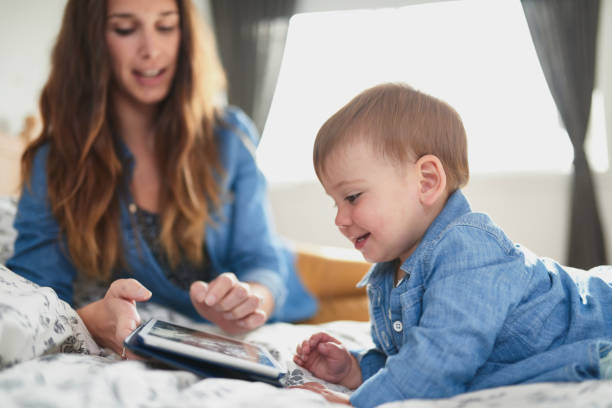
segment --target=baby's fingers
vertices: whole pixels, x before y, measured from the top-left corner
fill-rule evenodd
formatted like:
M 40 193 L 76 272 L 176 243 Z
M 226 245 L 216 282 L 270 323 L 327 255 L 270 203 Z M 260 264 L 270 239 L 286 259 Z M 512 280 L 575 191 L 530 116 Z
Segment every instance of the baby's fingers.
M 301 364 L 296 361 L 299 365 L 303 365 L 308 359 L 309 354 L 310 352 L 310 348 L 308 342 L 308 340 L 304 340 L 302 343 L 297 345 L 296 348 L 296 352 L 294 360 L 294 362 L 296 357 L 300 360 Z
M 293 361 L 299 366 L 303 367 L 305 365 L 305 361 L 301 359 L 298 355 L 294 355 Z
M 311 351 L 312 349 L 310 340 L 304 340 L 301 347 L 302 349 L 302 353 L 300 353 L 304 356 L 307 356 Z
M 319 332 L 310 337 L 310 343 L 311 347 L 316 348 L 319 343 L 326 342 L 332 342 L 337 344 L 341 344 L 341 342 L 337 339 L 324 332 Z
M 321 354 L 325 356 L 333 356 L 334 354 L 335 353 L 340 351 L 340 350 L 336 344 L 332 343 L 319 343 L 317 347 L 317 351 Z

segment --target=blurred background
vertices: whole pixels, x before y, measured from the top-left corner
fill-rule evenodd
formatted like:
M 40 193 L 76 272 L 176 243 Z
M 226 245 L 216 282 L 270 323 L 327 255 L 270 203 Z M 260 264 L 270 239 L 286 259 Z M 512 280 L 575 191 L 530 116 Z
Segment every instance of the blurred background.
M 540 254 L 580 268 L 609 262 L 606 255 L 612 253 L 612 239 L 607 239 L 612 227 L 612 178 L 609 167 L 612 123 L 612 0 L 450 0 L 444 1 L 384 0 L 194 0 L 216 33 L 219 51 L 230 81 L 228 100 L 243 109 L 253 118 L 262 136 L 256 158 L 267 178 L 273 214 L 280 233 L 291 241 L 350 248 L 333 223 L 335 209 L 316 179 L 312 167 L 312 146 L 317 130 L 326 119 L 361 90 L 381 82 L 402 81 L 449 102 L 461 114 L 468 133 L 471 179 L 465 190 L 474 210 L 489 213 L 513 240 Z M 27 117 L 36 115 L 38 97 L 49 70 L 49 56 L 62 16 L 65 0 L 1 0 L 0 7 L 0 133 L 16 136 L 22 131 Z

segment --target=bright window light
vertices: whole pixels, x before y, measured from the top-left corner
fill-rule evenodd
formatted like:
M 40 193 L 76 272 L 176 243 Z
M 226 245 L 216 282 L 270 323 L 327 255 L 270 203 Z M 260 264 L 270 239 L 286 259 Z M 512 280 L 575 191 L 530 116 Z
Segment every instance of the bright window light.
M 464 0 L 422 4 L 390 9 L 357 10 L 298 14 L 291 19 L 280 75 L 258 153 L 258 162 L 271 184 L 311 181 L 315 178 L 312 166 L 312 147 L 317 131 L 326 119 L 360 91 L 382 82 L 402 81 L 444 100 L 453 106 L 462 117 L 467 131 L 471 173 L 510 172 L 545 172 L 568 173 L 571 168 L 573 149 L 561 122 L 541 69 L 519 0 Z M 591 135 L 599 135 L 598 139 L 588 141 L 587 151 L 598 154 L 589 158 L 595 170 L 606 171 L 608 164 L 603 119 L 599 118 L 601 130 L 591 128 Z M 593 117 L 604 104 L 594 97 Z

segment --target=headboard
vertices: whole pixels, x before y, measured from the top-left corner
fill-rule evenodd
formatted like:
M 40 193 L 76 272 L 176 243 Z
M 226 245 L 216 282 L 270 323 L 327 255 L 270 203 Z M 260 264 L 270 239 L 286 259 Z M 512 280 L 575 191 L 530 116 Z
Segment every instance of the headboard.
M 0 133 L 0 196 L 17 196 L 20 180 L 20 158 L 26 143 L 24 139 L 18 136 L 14 136 L 2 133 Z
M 34 115 L 29 115 L 24 118 L 23 127 L 19 135 L 12 135 L 4 133 L 0 130 L 0 196 L 10 196 L 17 197 L 19 193 L 20 177 L 20 162 L 22 153 L 27 145 L 37 134 L 41 129 L 41 123 L 38 117 Z

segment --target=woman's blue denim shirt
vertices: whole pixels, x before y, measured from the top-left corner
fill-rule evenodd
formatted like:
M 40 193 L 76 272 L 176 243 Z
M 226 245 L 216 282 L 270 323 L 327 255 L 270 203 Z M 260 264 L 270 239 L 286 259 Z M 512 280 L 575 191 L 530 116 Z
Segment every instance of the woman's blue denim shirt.
M 275 234 L 267 199 L 266 182 L 255 161 L 254 152 L 258 139 L 257 132 L 249 118 L 237 108 L 228 108 L 224 116 L 227 126 L 217 127 L 216 132 L 220 160 L 225 172 L 222 179 L 223 205 L 213 216 L 214 223 L 205 228 L 205 243 L 212 271 L 217 274 L 228 271 L 235 273 L 240 280 L 262 283 L 271 290 L 276 302 L 273 320 L 295 321 L 309 317 L 316 311 L 316 301 L 304 288 L 296 274 L 293 254 L 283 245 Z M 72 304 L 73 296 L 73 285 L 77 272 L 65 250 L 58 225 L 51 212 L 48 199 L 46 161 L 50 146 L 44 145 L 39 149 L 34 160 L 30 187 L 24 188 L 18 204 L 18 211 L 14 225 L 18 233 L 14 254 L 7 264 L 10 269 L 42 286 L 51 286 L 62 299 Z M 172 308 L 193 318 L 201 319 L 193 307 L 187 292 L 171 283 L 159 266 L 147 244 L 135 227 L 128 208 L 133 199 L 126 188 L 120 200 L 121 216 L 121 236 L 128 269 L 115 271 L 114 277 L 133 277 L 153 292 L 152 301 Z M 131 176 L 135 158 L 123 144 L 119 152 L 127 172 Z
M 587 272 L 563 267 L 551 260 L 537 257 L 525 248 L 515 244 L 484 214 L 473 213 L 463 194 L 459 190 L 450 196 L 445 207 L 429 228 L 415 251 L 400 267 L 408 275 L 394 288 L 395 262 L 375 264 L 358 286 L 366 285 L 370 303 L 371 331 L 376 348 L 358 354 L 364 382 L 351 396 L 351 403 L 358 407 L 371 407 L 393 400 L 446 397 L 468 391 L 510 384 L 550 381 L 579 381 L 599 377 L 599 357 L 612 348 L 612 269 L 600 268 Z

